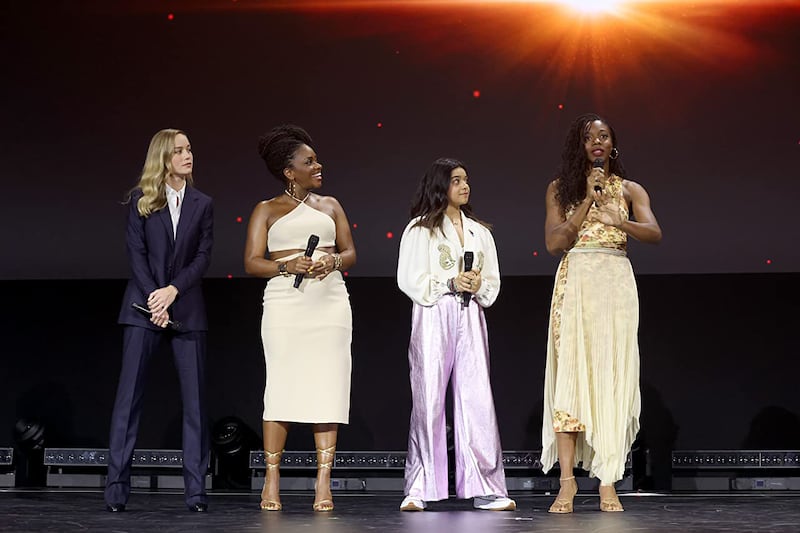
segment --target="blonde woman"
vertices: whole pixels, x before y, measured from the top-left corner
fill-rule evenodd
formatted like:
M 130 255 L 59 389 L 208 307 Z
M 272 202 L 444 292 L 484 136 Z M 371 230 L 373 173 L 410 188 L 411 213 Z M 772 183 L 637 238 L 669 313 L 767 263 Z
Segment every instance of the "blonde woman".
M 111 512 L 124 512 L 130 492 L 130 470 L 141 411 L 146 367 L 156 347 L 164 340 L 170 341 L 179 378 L 183 405 L 183 467 L 186 504 L 191 511 L 206 512 L 205 476 L 209 460 L 209 439 L 206 421 L 204 373 L 207 322 L 200 281 L 209 266 L 213 237 L 213 211 L 211 198 L 192 187 L 193 154 L 187 134 L 177 129 L 164 129 L 155 134 L 151 141 L 138 185 L 130 192 L 126 240 L 131 276 L 124 295 L 118 322 L 124 326 L 122 366 L 111 422 L 107 484 L 105 490 L 106 509 Z

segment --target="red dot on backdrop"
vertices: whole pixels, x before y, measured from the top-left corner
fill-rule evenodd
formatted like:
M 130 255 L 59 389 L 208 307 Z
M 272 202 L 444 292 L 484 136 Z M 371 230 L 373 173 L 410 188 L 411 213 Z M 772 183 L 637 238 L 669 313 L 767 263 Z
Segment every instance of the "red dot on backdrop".
M 174 20 L 174 15 L 173 13 L 169 13 L 167 16 L 167 19 L 171 21 Z
M 766 262 L 766 264 L 770 265 L 772 263 L 771 259 L 767 259 Z
M 383 125 L 382 122 L 378 122 L 376 126 L 379 128 L 382 128 Z
M 393 237 L 393 233 L 391 232 L 387 232 L 386 234 L 386 238 L 388 239 L 392 239 Z
M 357 223 L 353 223 L 352 226 L 355 230 L 358 226 L 358 224 Z
M 237 224 L 238 223 L 241 223 L 243 220 L 244 219 L 240 216 L 239 215 L 236 219 Z
M 481 96 L 481 92 L 478 90 L 474 90 L 472 94 L 474 98 L 479 98 Z
M 564 104 L 558 104 L 558 108 L 559 110 L 563 110 L 564 108 Z
M 538 251 L 533 251 L 532 255 L 534 256 L 538 256 Z
M 227 277 L 228 279 L 232 279 L 233 277 L 233 275 L 232 274 L 228 274 Z

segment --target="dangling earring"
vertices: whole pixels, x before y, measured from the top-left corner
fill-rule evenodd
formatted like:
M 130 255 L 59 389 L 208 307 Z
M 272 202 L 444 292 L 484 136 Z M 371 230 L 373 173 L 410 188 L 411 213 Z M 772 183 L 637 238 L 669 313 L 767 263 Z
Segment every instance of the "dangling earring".
M 619 157 L 620 153 L 619 150 L 615 147 L 613 147 L 609 155 L 610 159 L 615 160 Z
M 289 193 L 291 196 L 295 196 L 295 184 L 293 180 L 288 180 L 288 187 Z

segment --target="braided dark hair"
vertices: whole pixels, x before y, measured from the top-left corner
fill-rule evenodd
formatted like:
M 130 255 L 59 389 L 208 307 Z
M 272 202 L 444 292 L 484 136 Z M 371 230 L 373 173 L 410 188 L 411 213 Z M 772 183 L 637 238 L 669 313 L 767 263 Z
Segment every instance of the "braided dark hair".
M 290 166 L 291 159 L 297 151 L 303 144 L 311 146 L 312 140 L 308 133 L 301 127 L 290 124 L 285 124 L 273 128 L 270 132 L 260 137 L 258 141 L 258 151 L 261 157 L 265 162 L 270 173 L 280 181 L 285 181 L 284 169 Z
M 588 113 L 577 117 L 571 124 L 568 130 L 561 156 L 561 163 L 556 175 L 556 199 L 564 212 L 568 211 L 570 207 L 576 205 L 586 198 L 586 176 L 590 169 L 592 162 L 586 154 L 584 137 L 594 121 L 601 121 L 608 127 L 611 137 L 612 146 L 618 149 L 617 137 L 615 131 L 607 121 L 595 113 Z M 621 157 L 609 159 L 609 172 L 615 174 L 624 179 L 626 174 Z

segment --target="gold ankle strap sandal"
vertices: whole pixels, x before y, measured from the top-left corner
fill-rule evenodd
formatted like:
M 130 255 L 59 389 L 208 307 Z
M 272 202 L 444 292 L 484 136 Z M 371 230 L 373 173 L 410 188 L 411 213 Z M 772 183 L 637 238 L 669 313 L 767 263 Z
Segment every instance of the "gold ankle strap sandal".
M 576 490 L 570 499 L 562 498 L 557 498 L 548 510 L 549 513 L 560 514 L 568 514 L 573 512 L 573 500 L 574 496 L 577 492 L 577 485 Z M 565 481 L 575 480 L 574 476 L 566 478 L 560 478 L 559 481 L 563 483 Z
M 265 466 L 268 471 L 279 469 L 283 450 L 276 452 L 271 452 L 264 450 L 265 460 Z M 260 504 L 260 509 L 268 511 L 282 511 L 282 504 L 278 501 L 266 499 L 262 490 L 262 498 Z M 277 458 L 277 462 L 269 462 L 276 458 Z M 265 483 L 264 487 L 266 490 L 266 474 L 265 477 Z
M 281 460 L 282 455 L 285 450 L 282 450 L 278 452 L 269 452 L 265 450 L 264 452 L 265 458 L 265 464 L 267 469 L 272 469 L 279 468 Z M 277 457 L 278 458 L 277 462 L 270 462 L 270 460 Z
M 317 454 L 317 466 L 318 470 L 326 469 L 330 470 L 333 466 L 335 459 L 335 446 L 316 450 Z M 334 510 L 334 505 L 332 499 L 325 499 L 314 503 L 311 508 L 316 512 L 329 512 Z
M 329 469 L 332 468 L 335 457 L 335 452 L 336 446 L 332 446 L 330 447 L 316 450 L 317 454 L 317 464 L 318 468 L 325 468 Z M 327 456 L 331 459 L 327 461 L 322 461 L 323 457 L 319 456 Z

